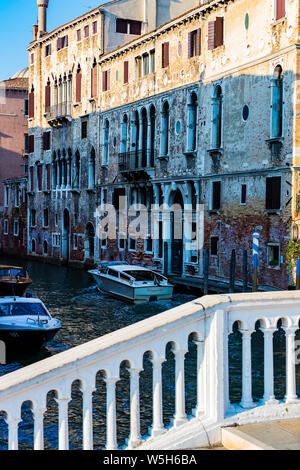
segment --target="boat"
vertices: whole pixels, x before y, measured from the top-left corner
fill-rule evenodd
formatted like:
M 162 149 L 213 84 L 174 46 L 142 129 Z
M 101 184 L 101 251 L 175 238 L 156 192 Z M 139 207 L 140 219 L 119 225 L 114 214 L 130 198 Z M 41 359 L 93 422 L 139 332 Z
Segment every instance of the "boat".
M 41 300 L 37 298 L 29 297 L 13 297 L 7 296 L 0 298 L 0 341 L 4 341 L 7 350 L 16 351 L 34 351 L 40 349 L 43 345 L 52 340 L 57 332 L 61 327 L 60 321 L 53 318 Z
M 98 265 L 98 269 L 89 271 L 96 282 L 99 290 L 112 296 L 134 303 L 139 303 L 153 301 L 160 301 L 172 299 L 173 291 L 174 286 L 168 282 L 168 279 L 162 275 L 148 268 L 132 265 L 122 262 L 103 262 Z
M 29 286 L 33 281 L 29 277 L 28 273 L 25 269 L 21 267 L 13 266 L 0 265 L 0 296 L 23 296 Z

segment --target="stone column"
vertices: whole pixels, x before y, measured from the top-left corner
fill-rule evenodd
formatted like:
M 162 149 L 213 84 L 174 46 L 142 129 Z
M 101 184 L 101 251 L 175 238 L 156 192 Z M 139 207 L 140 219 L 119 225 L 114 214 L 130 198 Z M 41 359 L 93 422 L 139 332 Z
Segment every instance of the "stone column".
M 286 403 L 294 403 L 298 401 L 296 390 L 296 382 L 295 359 L 295 353 L 296 355 L 295 346 L 295 334 L 298 328 L 294 327 L 285 328 L 286 340 L 286 395 L 285 397 Z
M 159 358 L 152 359 L 153 369 L 153 424 L 152 429 L 151 436 L 154 437 L 161 435 L 165 430 L 163 422 L 162 392 L 162 363 L 166 360 L 162 357 L 157 357 Z
M 9 415 L 5 420 L 8 425 L 8 450 L 18 450 L 18 425 L 20 421 L 20 417 L 15 416 L 13 415 Z
M 273 335 L 276 330 L 275 328 L 261 328 L 261 330 L 264 334 L 264 400 L 265 404 L 274 404 L 278 402 L 275 400 L 274 391 L 274 369 L 273 346 Z
M 187 351 L 182 349 L 174 350 L 175 360 L 175 380 L 176 388 L 175 407 L 174 426 L 177 427 L 183 424 L 187 421 L 185 410 L 185 382 L 184 365 L 185 355 Z
M 68 417 L 68 404 L 71 399 L 71 397 L 68 397 L 64 398 L 60 398 L 56 399 L 57 403 L 58 403 L 59 421 L 59 450 L 68 450 L 69 448 L 69 440 Z
M 46 410 L 47 409 L 43 407 L 41 408 L 35 408 L 34 406 L 33 410 L 34 426 L 34 450 L 44 450 L 44 414 Z
M 201 341 L 194 341 L 197 347 L 197 407 L 195 411 L 195 417 L 200 418 L 205 412 L 205 391 L 206 375 L 205 352 L 205 340 Z
M 106 412 L 107 416 L 107 435 L 106 450 L 117 450 L 118 446 L 117 441 L 116 413 L 116 382 L 120 379 L 116 377 L 111 377 L 106 379 L 107 389 L 107 401 L 106 406 L 107 408 Z
M 81 389 L 83 396 L 83 450 L 93 450 L 93 395 L 92 395 L 95 390 L 95 388 L 91 386 L 83 386 Z
M 130 435 L 128 444 L 128 448 L 131 449 L 135 448 L 139 444 L 141 440 L 140 427 L 140 403 L 139 380 L 139 375 L 142 369 L 135 368 L 131 368 L 130 371 Z
M 71 162 L 70 157 L 67 161 L 67 189 L 70 189 L 71 187 Z
M 244 408 L 251 408 L 255 406 L 252 399 L 252 379 L 251 356 L 251 336 L 254 330 L 250 329 L 245 330 L 241 330 L 242 336 L 242 397 L 241 406 Z

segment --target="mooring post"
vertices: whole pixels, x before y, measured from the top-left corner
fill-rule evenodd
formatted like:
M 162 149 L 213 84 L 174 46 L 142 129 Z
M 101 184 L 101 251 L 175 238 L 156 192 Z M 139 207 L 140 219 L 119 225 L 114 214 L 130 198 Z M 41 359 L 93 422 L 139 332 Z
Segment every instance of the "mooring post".
M 205 296 L 206 295 L 208 294 L 208 286 L 209 268 L 209 249 L 207 248 L 205 248 L 204 257 L 204 286 L 203 290 Z
M 243 292 L 247 292 L 248 290 L 248 266 L 247 259 L 248 255 L 247 254 L 247 250 L 244 250 L 243 255 Z
M 168 276 L 168 242 L 165 241 L 164 244 L 164 276 Z
M 231 257 L 230 268 L 230 277 L 229 294 L 230 292 L 234 293 L 235 289 L 235 282 L 236 264 L 236 252 L 234 248 L 232 251 Z
M 260 227 L 255 227 L 255 232 L 252 237 L 253 237 L 253 292 L 257 292 L 258 288 L 258 264 L 259 246 L 259 242 L 260 234 L 257 232 L 263 228 L 259 226 Z
M 300 290 L 300 259 L 297 259 L 296 272 L 296 290 Z

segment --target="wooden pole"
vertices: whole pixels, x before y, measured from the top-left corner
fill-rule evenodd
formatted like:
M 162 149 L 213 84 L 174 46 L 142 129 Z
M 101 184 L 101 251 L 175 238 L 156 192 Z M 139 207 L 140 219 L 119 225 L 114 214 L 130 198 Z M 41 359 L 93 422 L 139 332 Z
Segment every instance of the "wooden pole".
M 248 258 L 247 250 L 244 250 L 243 255 L 243 292 L 247 292 L 248 290 L 248 267 L 247 256 Z
M 234 293 L 235 289 L 235 282 L 236 264 L 236 252 L 234 248 L 232 251 L 231 257 L 230 268 L 230 277 L 229 294 L 230 292 Z
M 208 286 L 209 268 L 209 249 L 207 248 L 205 248 L 204 257 L 204 285 L 203 292 L 204 290 L 204 295 L 207 295 L 208 293 Z

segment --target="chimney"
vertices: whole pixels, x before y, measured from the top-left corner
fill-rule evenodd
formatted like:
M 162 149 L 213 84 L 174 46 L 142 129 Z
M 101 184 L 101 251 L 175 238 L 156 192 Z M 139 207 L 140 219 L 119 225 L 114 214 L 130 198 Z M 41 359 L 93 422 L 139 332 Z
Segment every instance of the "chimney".
M 38 10 L 38 30 L 39 36 L 46 32 L 47 28 L 46 24 L 47 14 L 47 9 L 49 1 L 50 0 L 37 0 Z
M 38 25 L 33 25 L 33 41 L 36 41 L 37 40 L 38 32 Z

